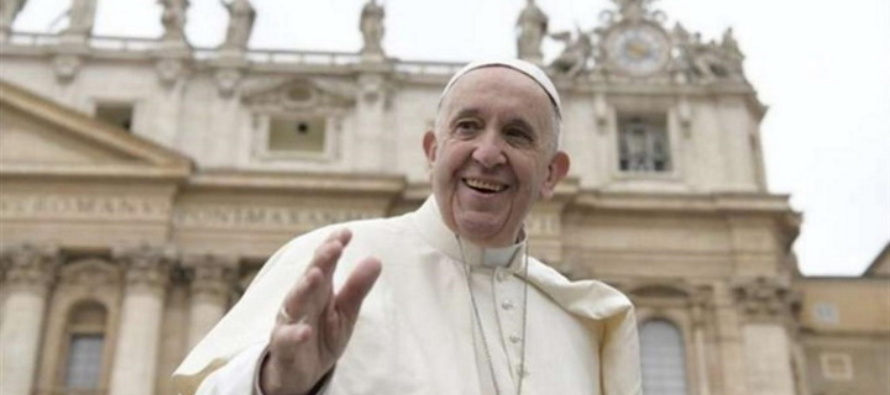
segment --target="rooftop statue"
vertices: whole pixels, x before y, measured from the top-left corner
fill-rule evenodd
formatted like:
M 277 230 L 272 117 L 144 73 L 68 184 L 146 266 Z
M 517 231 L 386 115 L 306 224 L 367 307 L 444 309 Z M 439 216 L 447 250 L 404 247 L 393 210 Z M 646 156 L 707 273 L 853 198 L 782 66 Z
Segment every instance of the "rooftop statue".
M 526 0 L 526 6 L 521 12 L 517 21 L 518 35 L 517 41 L 518 57 L 532 62 L 541 63 L 543 56 L 541 49 L 542 42 L 548 31 L 548 17 L 534 2 L 534 0 Z
M 679 53 L 675 60 L 678 71 L 685 72 L 690 79 L 708 82 L 726 78 L 738 80 L 743 79 L 742 62 L 744 58 L 733 35 L 731 27 L 724 33 L 722 42 L 719 44 L 713 41 L 703 42 L 700 32 L 690 35 L 679 23 L 674 29 L 673 35 Z
M 184 29 L 186 21 L 186 10 L 189 5 L 188 0 L 158 0 L 164 9 L 162 14 L 161 21 L 164 28 L 164 32 L 162 36 L 162 41 L 177 42 L 185 43 L 185 36 Z
M 0 41 L 5 41 L 7 34 L 11 31 L 11 27 L 16 17 L 26 4 L 27 0 L 0 0 Z
M 362 8 L 360 19 L 360 30 L 363 36 L 364 45 L 362 51 L 363 54 L 383 55 L 382 41 L 385 31 L 384 22 L 385 12 L 384 7 L 376 2 L 376 0 L 369 0 Z
M 89 35 L 92 31 L 94 24 L 95 17 L 97 6 L 97 0 L 72 0 L 72 5 L 68 12 L 69 18 L 69 26 L 65 29 L 64 33 L 83 35 Z
M 585 68 L 594 51 L 593 43 L 589 33 L 581 31 L 578 27 L 577 33 L 573 35 L 571 31 L 565 31 L 552 34 L 550 37 L 556 40 L 564 42 L 565 46 L 561 54 L 550 64 L 549 69 L 553 73 L 567 76 L 574 77 L 581 73 Z
M 228 2 L 221 0 L 222 4 L 227 10 L 230 16 L 229 22 L 226 34 L 225 40 L 221 46 L 222 49 L 238 50 L 242 50 L 246 49 L 256 17 L 256 11 L 248 0 L 233 0 Z

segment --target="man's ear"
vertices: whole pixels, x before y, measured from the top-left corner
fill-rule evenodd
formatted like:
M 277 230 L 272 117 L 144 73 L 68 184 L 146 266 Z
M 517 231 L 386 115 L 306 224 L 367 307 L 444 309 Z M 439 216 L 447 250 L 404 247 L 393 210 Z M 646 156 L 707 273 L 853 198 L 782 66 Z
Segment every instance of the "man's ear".
M 556 185 L 563 179 L 566 177 L 570 167 L 570 160 L 566 152 L 558 151 L 551 160 L 548 166 L 548 171 L 547 178 L 545 179 L 540 191 L 540 197 L 544 199 L 549 199 L 553 196 Z
M 437 143 L 435 133 L 432 131 L 427 131 L 423 138 L 423 149 L 425 153 L 427 160 L 430 165 L 435 162 L 436 157 Z

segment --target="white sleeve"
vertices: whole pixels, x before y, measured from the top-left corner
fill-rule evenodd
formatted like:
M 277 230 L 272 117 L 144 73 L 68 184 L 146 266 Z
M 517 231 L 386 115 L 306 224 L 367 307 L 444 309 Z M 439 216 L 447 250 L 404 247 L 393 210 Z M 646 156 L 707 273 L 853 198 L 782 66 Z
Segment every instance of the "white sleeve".
M 263 356 L 267 345 L 263 343 L 253 345 L 242 351 L 222 367 L 209 375 L 203 380 L 195 395 L 246 395 L 251 394 L 262 395 L 255 392 L 255 388 L 259 362 Z
M 222 367 L 205 378 L 195 395 L 264 395 L 260 386 L 259 376 L 261 363 L 268 353 L 267 344 L 257 344 L 244 350 Z M 328 372 L 320 381 L 313 390 L 312 395 L 327 395 L 329 390 L 332 372 Z

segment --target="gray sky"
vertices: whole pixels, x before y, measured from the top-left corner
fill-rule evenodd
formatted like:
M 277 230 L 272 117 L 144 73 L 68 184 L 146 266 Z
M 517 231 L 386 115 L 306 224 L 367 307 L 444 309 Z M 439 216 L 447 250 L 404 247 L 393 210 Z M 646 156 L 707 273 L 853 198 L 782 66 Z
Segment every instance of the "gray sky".
M 761 126 L 771 192 L 791 194 L 793 207 L 805 214 L 801 235 L 794 247 L 805 275 L 859 275 L 890 239 L 890 0 L 661 0 L 654 7 L 667 13 L 670 27 L 678 20 L 689 30 L 701 32 L 706 39 L 717 38 L 730 25 L 747 57 L 745 68 L 748 77 L 770 109 Z M 387 14 L 384 46 L 389 55 L 403 59 L 463 61 L 487 57 L 515 55 L 514 22 L 526 0 L 385 0 Z M 363 0 L 251 0 L 259 13 L 250 46 L 256 48 L 355 51 L 362 45 L 356 22 Z M 94 34 L 155 38 L 161 34 L 160 7 L 152 0 L 100 0 Z M 596 27 L 600 11 L 611 8 L 610 0 L 537 0 L 538 5 L 550 16 L 551 30 Z M 221 43 L 228 16 L 218 0 L 191 0 L 186 33 L 194 46 L 214 46 Z M 29 31 L 45 31 L 70 6 L 70 0 L 29 0 L 14 27 Z M 544 52 L 551 58 L 560 50 L 559 45 L 547 43 Z M 66 26 L 64 18 L 52 30 Z

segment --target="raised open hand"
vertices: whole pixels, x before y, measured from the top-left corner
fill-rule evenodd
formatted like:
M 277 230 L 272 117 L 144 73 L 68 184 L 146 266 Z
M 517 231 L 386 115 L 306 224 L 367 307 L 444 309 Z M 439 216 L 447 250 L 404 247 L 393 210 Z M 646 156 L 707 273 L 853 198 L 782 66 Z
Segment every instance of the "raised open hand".
M 334 232 L 318 248 L 308 268 L 286 296 L 271 335 L 268 357 L 262 362 L 260 384 L 265 395 L 300 395 L 308 393 L 313 387 L 333 366 L 344 350 L 350 337 L 362 302 L 381 273 L 381 262 L 375 258 L 365 258 L 359 263 L 336 295 L 333 290 L 333 275 L 343 250 L 351 239 L 351 232 L 345 229 Z

